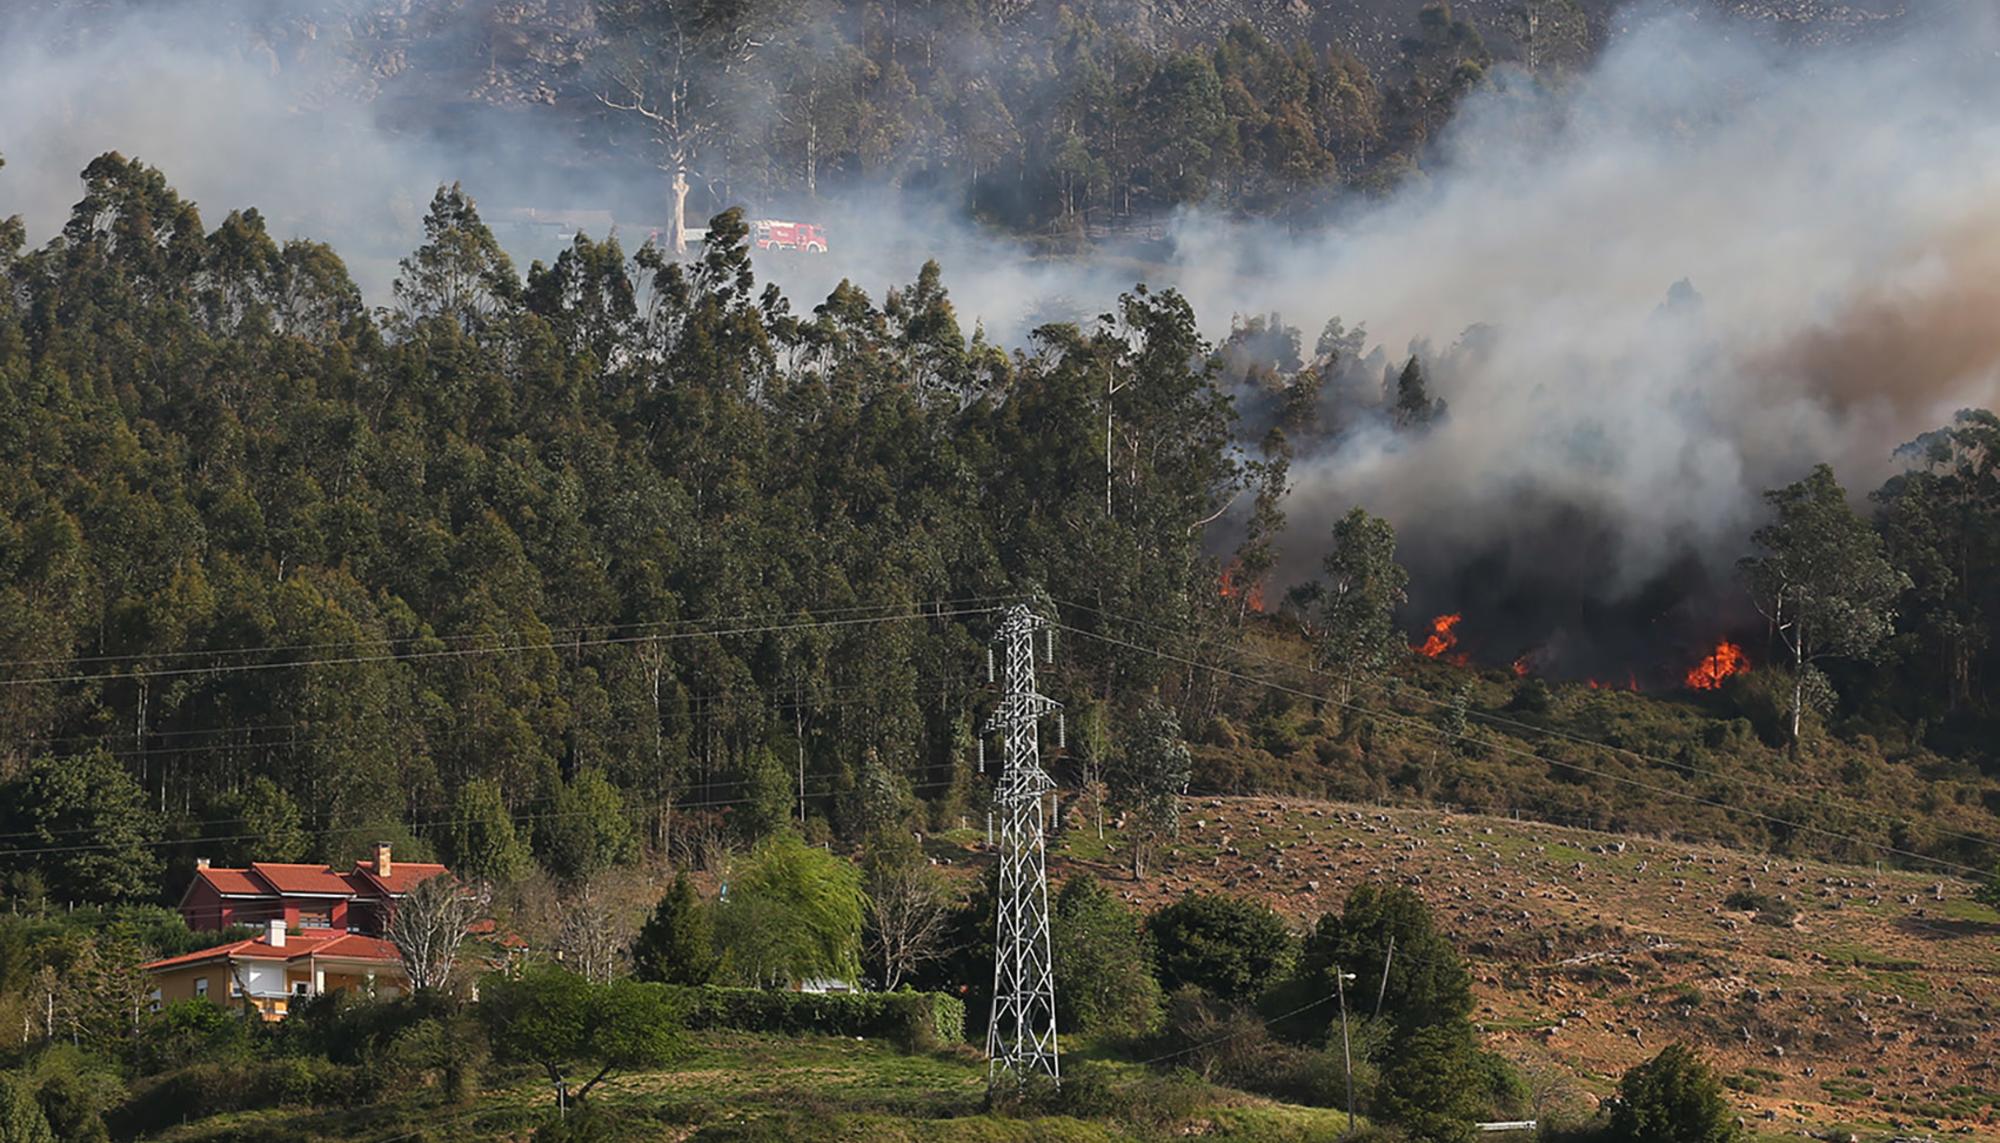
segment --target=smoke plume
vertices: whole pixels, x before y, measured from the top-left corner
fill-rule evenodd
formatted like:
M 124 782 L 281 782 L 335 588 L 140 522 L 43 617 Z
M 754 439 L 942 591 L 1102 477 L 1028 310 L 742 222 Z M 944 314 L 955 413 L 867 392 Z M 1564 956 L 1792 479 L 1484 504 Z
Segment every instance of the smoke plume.
M 1497 662 L 1533 647 L 1559 670 L 1581 674 L 1603 657 L 1706 642 L 1743 614 L 1731 570 L 1758 518 L 1760 492 L 1829 460 L 1858 497 L 1889 473 L 1892 448 L 1965 406 L 1993 402 L 2000 359 L 2000 91 L 1994 17 L 1957 4 L 1838 46 L 1782 45 L 1699 6 L 1625 9 L 1592 70 L 1553 84 L 1505 68 L 1465 104 L 1422 171 L 1391 195 L 1303 226 L 1261 224 L 1190 209 L 1172 219 L 1166 239 L 1071 260 L 1041 258 L 965 222 L 955 200 L 851 184 L 812 208 L 750 203 L 753 214 L 810 209 L 834 237 L 833 255 L 766 266 L 806 308 L 843 276 L 879 294 L 937 257 L 966 324 L 1015 345 L 1040 321 L 1089 319 L 1138 278 L 1182 289 L 1218 338 L 1237 314 L 1280 313 L 1311 344 L 1327 317 L 1367 326 L 1364 351 L 1330 367 L 1318 429 L 1298 435 L 1280 587 L 1314 574 L 1333 520 L 1358 503 L 1397 525 L 1419 612 L 1464 610 L 1464 646 Z M 37 241 L 58 228 L 89 157 L 116 148 L 157 166 L 214 221 L 229 207 L 259 205 L 278 233 L 332 241 L 371 296 L 384 301 L 396 258 L 416 245 L 422 205 L 439 182 L 461 179 L 483 204 L 618 225 L 630 246 L 666 217 L 660 177 L 642 162 L 610 164 L 533 109 L 471 115 L 449 136 L 407 134 L 388 108 L 369 103 L 332 18 L 315 34 L 273 40 L 248 7 L 205 2 L 90 16 L 87 36 L 58 16 L 0 16 L 0 211 L 22 211 Z M 1415 354 L 1450 412 L 1423 431 L 1395 430 L 1382 410 L 1381 374 Z M 497 227 L 518 258 L 549 257 L 565 238 L 562 225 Z

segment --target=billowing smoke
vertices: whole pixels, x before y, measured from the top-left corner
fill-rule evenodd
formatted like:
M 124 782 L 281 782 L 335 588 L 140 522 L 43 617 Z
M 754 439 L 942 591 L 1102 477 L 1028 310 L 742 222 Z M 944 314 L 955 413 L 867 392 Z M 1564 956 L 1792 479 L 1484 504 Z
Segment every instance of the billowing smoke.
M 1417 348 L 1450 412 L 1424 432 L 1397 431 L 1367 416 L 1310 445 L 1295 468 L 1289 572 L 1308 575 L 1332 519 L 1357 503 L 1394 521 L 1414 570 L 1419 611 L 1465 610 L 1465 644 L 1499 662 L 1539 644 L 1578 674 L 1683 640 L 1702 641 L 1742 614 L 1732 569 L 1758 519 L 1759 493 L 1828 460 L 1858 496 L 1889 474 L 1893 448 L 1965 406 L 1993 402 L 2000 348 L 2000 145 L 1992 15 L 1957 10 L 1862 48 L 1779 53 L 1680 14 L 1660 13 L 1617 38 L 1589 77 L 1555 93 L 1506 77 L 1463 109 L 1431 180 L 1310 239 L 1191 222 L 1180 246 L 1184 286 L 1207 313 L 1281 311 L 1312 335 L 1321 314 L 1362 321 L 1395 365 Z
M 768 265 L 805 308 L 843 275 L 877 294 L 937 256 L 966 323 L 1015 345 L 1040 321 L 1088 319 L 1137 278 L 1180 287 L 1218 337 L 1236 314 L 1278 313 L 1302 329 L 1306 357 L 1327 317 L 1367 326 L 1365 344 L 1330 370 L 1317 429 L 1299 434 L 1281 587 L 1314 573 L 1332 520 L 1357 503 L 1392 520 L 1415 576 L 1413 611 L 1464 610 L 1464 647 L 1497 662 L 1532 648 L 1564 674 L 1700 643 L 1745 616 L 1731 569 L 1759 515 L 1758 493 L 1830 460 L 1858 496 L 1888 474 L 1892 448 L 1964 407 L 1994 401 L 2000 348 L 2000 76 L 1991 65 L 2000 36 L 1983 5 L 1936 4 L 1937 12 L 1837 47 L 1781 46 L 1705 9 L 1627 8 L 1593 70 L 1553 88 L 1506 70 L 1462 108 L 1426 168 L 1392 196 L 1301 229 L 1184 211 L 1160 241 L 1081 259 L 1043 259 L 965 222 L 952 192 L 929 198 L 850 186 L 815 209 L 835 238 L 832 256 Z M 215 221 L 230 206 L 260 205 L 278 233 L 331 240 L 378 302 L 436 184 L 462 178 L 495 220 L 518 257 L 548 257 L 564 238 L 557 217 L 597 231 L 616 222 L 631 246 L 665 218 L 660 177 L 642 162 L 609 164 L 573 121 L 536 113 L 532 93 L 500 111 L 468 112 L 455 132 L 410 134 L 398 108 L 356 97 L 378 77 L 423 61 L 359 59 L 336 41 L 340 20 L 273 40 L 248 4 L 155 5 L 119 19 L 16 16 L 0 33 L 0 208 L 23 211 L 37 241 L 59 226 L 89 157 L 116 148 L 157 165 Z M 1449 413 L 1421 431 L 1393 428 L 1382 410 L 1381 375 L 1416 353 Z

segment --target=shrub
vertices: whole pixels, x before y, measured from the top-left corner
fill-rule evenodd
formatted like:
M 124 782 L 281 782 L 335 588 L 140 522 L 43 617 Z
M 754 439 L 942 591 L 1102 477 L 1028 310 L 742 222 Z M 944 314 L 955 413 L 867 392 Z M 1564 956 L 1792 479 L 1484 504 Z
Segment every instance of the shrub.
M 1379 1114 L 1417 1137 L 1435 1143 L 1454 1143 L 1472 1138 L 1472 1123 L 1481 1113 L 1493 1080 L 1467 1029 L 1451 1025 L 1418 1029 L 1399 1044 L 1384 1070 L 1376 1106 Z
M 1192 985 L 1226 1001 L 1249 1000 L 1283 973 L 1291 954 L 1291 935 L 1281 918 L 1262 902 L 1227 895 L 1191 893 L 1153 913 L 1147 925 L 1154 944 L 1160 986 L 1171 989 Z
M 1738 911 L 1756 911 L 1759 924 L 1788 925 L 1800 914 L 1798 907 L 1771 894 L 1743 889 L 1738 889 L 1727 896 L 1723 903 L 1725 908 Z
M 1166 1074 L 1145 1074 L 1122 1080 L 1110 1069 L 1087 1060 L 1073 1067 L 1066 1068 L 1057 1103 L 1052 1110 L 1081 1119 L 1114 1120 L 1151 1132 L 1167 1133 L 1194 1118 L 1210 1101 L 1210 1089 L 1195 1073 L 1183 1067 Z
M 816 1034 L 888 1040 L 909 1052 L 965 1041 L 966 1004 L 950 994 L 906 991 L 893 993 L 818 994 L 710 986 L 691 987 L 661 986 L 680 1007 L 688 1029 L 724 1028 L 740 1031 L 789 1035 Z
M 364 1098 L 373 1091 L 360 1069 L 313 1058 L 291 1058 L 254 1063 L 198 1063 L 161 1076 L 134 1091 L 134 1096 L 107 1118 L 113 1134 L 121 1137 L 153 1133 L 186 1121 L 225 1113 L 282 1106 L 344 1106 Z
M 1276 1040 L 1266 1023 L 1250 1008 L 1218 999 L 1194 988 L 1183 988 L 1170 997 L 1159 1052 L 1208 1080 L 1294 1102 L 1330 1107 L 1344 1099 L 1344 1076 L 1339 1056 L 1295 1047 Z
M 248 1055 L 253 1029 L 243 1015 L 199 998 L 172 1003 L 142 1024 L 132 1046 L 132 1061 L 141 1074 L 156 1074 L 204 1061 L 212 1063 L 240 1059 Z
M 1069 879 L 1054 902 L 1053 954 L 1058 1016 L 1064 1031 L 1082 1031 L 1104 1036 L 1138 1036 L 1151 1030 L 1158 1022 L 1161 997 L 1137 917 L 1092 875 L 1080 872 Z
M 1616 1143 L 1733 1143 L 1738 1133 L 1715 1073 L 1684 1045 L 1667 1046 L 1657 1057 L 1626 1072 L 1611 1108 L 1609 1137 Z

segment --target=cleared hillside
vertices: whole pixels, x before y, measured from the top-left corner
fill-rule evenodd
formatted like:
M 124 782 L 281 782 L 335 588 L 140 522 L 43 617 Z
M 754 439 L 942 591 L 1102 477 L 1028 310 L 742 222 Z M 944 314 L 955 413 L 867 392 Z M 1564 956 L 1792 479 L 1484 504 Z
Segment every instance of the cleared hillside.
M 1159 876 L 1135 883 L 1121 864 L 1117 829 L 1099 843 L 1093 827 L 1075 820 L 1060 838 L 1053 878 L 1085 870 L 1116 885 L 1130 902 L 1150 908 L 1191 890 L 1254 894 L 1301 924 L 1334 907 L 1359 880 L 1390 880 L 1417 888 L 1474 966 L 1480 1021 L 1492 1045 L 1523 1064 L 1554 1063 L 1591 1096 L 1607 1094 L 1619 1073 L 1677 1040 L 1698 1045 L 1722 1070 L 1746 1119 L 1770 1130 L 1831 1129 L 1881 1135 L 1917 1128 L 2000 1138 L 2000 914 L 1970 901 L 1966 882 L 1926 874 L 1816 861 L 1785 861 L 1733 850 L 1477 815 L 1272 798 L 1202 798 L 1187 808 L 1183 835 Z M 1739 892 L 1758 898 L 1763 910 L 1736 907 Z

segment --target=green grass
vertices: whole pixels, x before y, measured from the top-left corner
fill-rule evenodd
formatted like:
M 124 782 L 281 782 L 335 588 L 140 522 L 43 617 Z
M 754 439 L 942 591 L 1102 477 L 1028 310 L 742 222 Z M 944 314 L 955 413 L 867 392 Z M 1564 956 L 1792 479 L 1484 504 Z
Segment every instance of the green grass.
M 2000 925 L 2000 911 L 1979 902 L 1967 899 L 1952 899 L 1945 903 L 1942 912 L 1950 919 Z
M 1197 1132 L 1205 1139 L 1249 1143 L 1299 1143 L 1336 1137 L 1345 1129 L 1346 1113 L 1277 1103 L 1196 1082 L 1184 1121 L 1162 1124 L 1133 1119 L 1129 1091 L 1158 1077 L 1136 1064 L 1091 1061 L 1117 1094 L 1115 1118 L 1087 1119 L 1061 1115 L 998 1116 L 985 1110 L 985 1062 L 969 1048 L 905 1056 L 887 1044 L 828 1037 L 785 1037 L 704 1032 L 671 1070 L 615 1076 L 590 1097 L 591 1109 L 620 1140 L 778 1141 L 782 1143 L 839 1143 L 881 1140 L 889 1143 L 1139 1143 Z M 397 1097 L 364 1107 L 328 1110 L 273 1109 L 211 1117 L 151 1137 L 166 1143 L 254 1143 L 283 1140 L 371 1143 L 493 1143 L 523 1139 L 555 1111 L 548 1083 L 525 1070 L 499 1070 L 488 1076 L 489 1086 L 468 1106 L 448 1106 L 430 1091 Z M 1090 1053 L 1065 1055 L 1080 1066 Z

